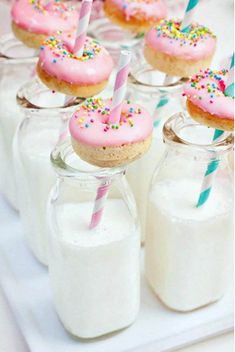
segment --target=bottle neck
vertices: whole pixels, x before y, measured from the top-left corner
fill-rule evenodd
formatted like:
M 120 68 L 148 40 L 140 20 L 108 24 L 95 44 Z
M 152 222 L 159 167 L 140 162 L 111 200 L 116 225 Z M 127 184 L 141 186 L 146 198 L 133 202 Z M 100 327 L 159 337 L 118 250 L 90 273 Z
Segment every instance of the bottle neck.
M 134 89 L 143 94 L 150 95 L 155 98 L 160 97 L 163 95 L 167 97 L 167 96 L 171 96 L 175 94 L 180 94 L 182 90 L 183 85 L 187 80 L 183 78 L 180 79 L 176 77 L 168 77 L 163 73 L 154 69 L 144 62 L 140 63 L 138 61 L 131 70 L 128 80 L 129 86 Z
M 175 153 L 182 156 L 191 157 L 197 160 L 208 162 L 212 159 L 222 160 L 232 149 L 234 139 L 232 133 L 224 131 L 219 132 L 214 129 L 199 124 L 190 118 L 189 114 L 181 112 L 176 114 L 169 119 L 168 119 L 163 128 L 163 138 L 167 146 L 168 152 Z
M 58 116 L 63 113 L 72 114 L 76 107 L 86 99 L 77 97 L 69 99 L 65 97 L 65 95 L 56 92 L 52 93 L 48 88 L 41 84 L 41 83 L 37 78 L 33 78 L 33 79 L 22 86 L 19 90 L 17 94 L 17 101 L 18 105 L 22 108 L 25 114 L 29 116 L 40 116 L 44 115 L 49 117 L 52 116 Z
M 0 37 L 0 63 L 3 62 L 15 64 L 27 62 L 31 62 L 33 59 L 36 62 L 38 55 L 39 51 L 38 50 L 26 47 L 23 43 L 16 39 L 12 33 L 8 34 L 5 34 L 1 36 Z
M 80 159 L 78 155 L 74 151 L 71 145 L 70 139 L 68 139 L 62 143 L 59 143 L 51 153 L 51 162 L 56 172 L 59 177 L 66 181 L 78 182 L 81 184 L 103 186 L 106 185 L 110 185 L 113 181 L 121 178 L 125 173 L 125 167 L 113 168 L 99 168 L 87 163 Z

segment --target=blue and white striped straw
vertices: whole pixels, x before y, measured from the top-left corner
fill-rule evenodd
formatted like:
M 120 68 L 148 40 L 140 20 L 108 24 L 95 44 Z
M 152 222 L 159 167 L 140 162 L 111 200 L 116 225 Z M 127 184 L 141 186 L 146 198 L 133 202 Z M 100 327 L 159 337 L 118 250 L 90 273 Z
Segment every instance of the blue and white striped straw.
M 201 189 L 201 190 L 197 204 L 197 208 L 202 206 L 207 200 L 208 199 L 212 188 L 213 180 L 216 174 L 216 170 L 218 169 L 219 165 L 219 160 L 215 159 L 216 160 L 213 160 L 208 164 L 206 172 L 204 176 L 203 183 Z M 220 130 L 215 130 L 214 136 L 213 137 L 213 141 L 216 141 L 223 135 L 224 131 Z
M 226 82 L 225 95 L 228 96 L 234 97 L 234 52 L 231 59 L 230 71 L 229 69 L 229 71 L 228 78 Z
M 194 15 L 195 9 L 200 0 L 189 0 L 182 22 L 181 29 L 182 32 L 188 32 L 190 27 L 191 21 Z M 162 95 L 156 107 L 156 109 L 155 113 L 158 114 L 163 107 L 164 106 L 169 102 L 169 99 L 165 96 L 167 95 Z M 167 75 L 165 76 L 164 85 L 166 85 L 172 83 L 173 77 Z M 160 121 L 157 118 L 154 122 L 154 127 L 156 127 L 158 126 Z
M 160 97 L 155 109 L 154 116 L 154 128 L 158 127 L 160 123 L 161 119 L 159 117 L 160 113 L 164 106 L 168 104 L 169 100 L 168 95 L 163 93 Z M 171 84 L 174 78 L 174 77 L 167 75 L 165 75 L 165 78 L 163 84 L 165 86 Z
M 194 16 L 195 11 L 196 7 L 200 0 L 189 0 L 185 13 L 183 20 L 182 19 L 181 30 L 183 32 L 188 32 L 189 30 L 192 19 Z
M 205 204 L 205 203 L 209 197 L 212 188 L 213 180 L 216 174 L 216 170 L 218 169 L 219 165 L 219 160 L 215 160 L 217 159 L 211 161 L 208 165 L 206 172 L 204 176 L 203 183 L 201 189 L 201 190 L 197 204 L 197 207 L 200 207 Z M 226 82 L 225 95 L 229 96 L 234 97 L 234 54 L 232 55 L 229 73 L 228 78 Z M 220 130 L 215 130 L 213 141 L 216 141 L 223 135 L 224 131 Z

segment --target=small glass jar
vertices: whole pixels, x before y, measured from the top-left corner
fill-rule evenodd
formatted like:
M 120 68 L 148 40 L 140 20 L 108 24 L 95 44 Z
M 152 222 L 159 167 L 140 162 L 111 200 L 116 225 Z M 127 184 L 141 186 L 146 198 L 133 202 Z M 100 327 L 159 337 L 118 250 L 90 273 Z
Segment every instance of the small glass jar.
M 16 98 L 17 90 L 28 80 L 34 75 L 34 67 L 37 59 L 34 56 L 35 52 L 27 48 L 13 37 L 11 33 L 0 37 L 0 160 L 1 164 L 0 189 L 12 207 L 16 209 L 18 208 L 16 196 L 16 190 L 13 167 L 12 142 L 14 134 L 18 125 L 22 118 L 22 113 L 17 105 Z
M 55 306 L 58 314 L 66 330 L 73 335 L 82 338 L 93 338 L 125 328 L 134 322 L 138 313 L 140 296 L 140 249 L 139 228 L 134 198 L 125 178 L 125 170 L 121 168 L 115 168 L 103 169 L 92 166 L 82 161 L 74 152 L 70 142 L 64 142 L 55 149 L 51 156 L 51 160 L 57 174 L 57 183 L 51 192 L 48 205 L 50 230 L 49 251 L 49 271 Z M 96 227 L 90 228 L 92 214 L 97 213 L 103 209 L 100 221 Z M 107 191 L 98 196 L 102 186 Z
M 174 113 L 182 111 L 184 107 L 182 95 L 182 86 L 185 80 L 176 78 L 170 83 L 166 84 L 161 83 L 166 79 L 164 74 L 155 70 L 145 63 L 139 63 L 132 68 L 128 83 L 128 98 L 132 101 L 142 106 L 150 113 L 153 118 L 154 126 L 152 143 L 148 152 L 141 158 L 129 165 L 127 171 L 127 178 L 134 193 L 136 200 L 141 223 L 142 242 L 144 242 L 145 232 L 147 203 L 148 191 L 152 175 L 157 164 L 161 158 L 165 150 L 165 146 L 163 142 L 163 138 L 162 129 L 165 121 Z
M 136 57 L 136 59 L 141 57 L 142 48 L 143 36 L 142 34 L 135 34 L 124 30 L 119 26 L 112 23 L 108 18 L 104 17 L 96 20 L 90 23 L 88 30 L 88 34 L 92 37 L 100 42 L 109 52 L 113 58 L 116 64 L 120 54 L 121 49 L 128 49 L 132 51 L 132 55 Z
M 156 294 L 165 305 L 174 310 L 181 311 L 191 311 L 216 301 L 224 295 L 231 280 L 232 268 L 233 226 L 233 203 L 232 176 L 227 157 L 233 146 L 233 135 L 225 131 L 218 141 L 213 141 L 214 130 L 201 125 L 191 120 L 187 114 L 181 113 L 175 115 L 165 123 L 163 131 L 166 148 L 165 154 L 154 174 L 149 195 L 145 250 L 145 271 L 148 282 Z M 197 206 L 206 170 L 211 162 L 219 163 L 216 172 L 208 173 L 212 186 L 208 200 L 201 206 Z
M 17 97 L 18 103 L 24 116 L 16 132 L 14 142 L 14 153 L 15 171 L 17 176 L 16 181 L 18 195 L 19 209 L 23 227 L 25 238 L 33 253 L 39 261 L 46 265 L 47 263 L 47 236 L 46 209 L 47 200 L 50 189 L 55 182 L 56 177 L 50 163 L 50 154 L 52 150 L 61 136 L 66 133 L 67 121 L 75 109 L 79 100 L 75 100 L 70 106 L 63 107 L 65 97 L 61 94 L 51 92 L 36 78 L 25 84 L 18 92 Z

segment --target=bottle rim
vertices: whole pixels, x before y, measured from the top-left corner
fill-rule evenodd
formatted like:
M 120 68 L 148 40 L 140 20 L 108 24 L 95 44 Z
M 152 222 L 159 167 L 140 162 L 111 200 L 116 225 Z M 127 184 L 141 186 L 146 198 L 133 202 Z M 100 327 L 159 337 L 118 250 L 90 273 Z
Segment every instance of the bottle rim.
M 172 77 L 172 80 L 167 83 L 164 83 L 164 76 L 167 77 L 166 75 L 161 72 L 156 70 L 145 62 L 137 63 L 133 67 L 130 72 L 128 79 L 128 84 L 134 88 L 135 87 L 140 90 L 146 93 L 151 93 L 157 95 L 163 93 L 168 94 L 172 94 L 181 93 L 183 85 L 187 82 L 188 78 Z M 144 81 L 142 77 L 147 74 L 157 77 L 157 81 L 163 82 L 161 83 L 152 83 Z
M 185 126 L 191 129 L 201 128 L 205 128 L 206 130 L 215 131 L 215 129 L 207 127 L 208 126 L 200 124 L 193 120 L 187 112 L 179 112 L 170 117 L 165 123 L 163 127 L 163 140 L 167 145 L 176 147 L 181 147 L 186 149 L 195 150 L 195 152 L 203 154 L 207 157 L 211 158 L 211 156 L 216 154 L 218 156 L 228 152 L 233 149 L 234 137 L 232 132 L 225 131 L 218 139 L 214 140 L 212 138 L 210 143 L 203 144 L 194 142 L 187 139 L 183 137 L 179 134 Z
M 27 82 L 23 85 L 21 87 L 18 91 L 16 95 L 16 99 L 19 106 L 25 111 L 30 110 L 31 112 L 38 111 L 49 113 L 50 112 L 57 112 L 57 113 L 69 111 L 73 111 L 75 107 L 84 102 L 87 98 L 71 97 L 64 105 L 60 104 L 55 104 L 55 106 L 43 106 L 32 102 L 33 98 L 37 97 L 39 94 L 50 93 L 52 92 L 44 85 L 40 81 L 38 77 L 34 77 L 34 78 Z
M 21 64 L 36 63 L 38 56 L 39 50 L 34 49 L 26 47 L 25 45 L 14 37 L 13 33 L 8 33 L 1 36 L 0 37 L 0 64 L 14 64 L 12 65 Z
M 52 165 L 58 176 L 70 178 L 80 179 L 82 181 L 93 181 L 97 182 L 98 179 L 102 180 L 106 179 L 109 184 L 109 179 L 112 179 L 119 175 L 124 174 L 126 169 L 125 165 L 120 167 L 104 168 L 98 167 L 87 163 L 88 168 L 84 169 L 77 167 L 73 166 L 69 159 L 72 157 L 79 158 L 79 157 L 75 152 L 71 144 L 70 138 L 69 137 L 62 142 L 57 144 L 54 149 L 51 153 L 50 158 Z

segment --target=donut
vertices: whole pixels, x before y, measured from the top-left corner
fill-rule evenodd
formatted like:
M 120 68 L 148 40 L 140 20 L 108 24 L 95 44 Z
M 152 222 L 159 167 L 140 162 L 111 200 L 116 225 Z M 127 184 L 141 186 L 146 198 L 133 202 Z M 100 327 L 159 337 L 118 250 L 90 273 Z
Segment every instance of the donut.
M 37 72 L 40 79 L 49 89 L 63 93 L 63 94 L 82 97 L 89 97 L 98 94 L 104 89 L 108 82 L 108 80 L 113 68 L 113 61 L 111 57 L 104 47 L 95 40 L 86 36 L 83 52 L 83 56 L 77 57 L 73 52 L 74 37 L 68 34 L 66 35 L 52 36 L 45 41 L 41 47 L 37 67 Z
M 129 163 L 138 158 L 147 151 L 151 143 L 153 124 L 152 119 L 148 112 L 138 105 L 134 104 L 129 101 L 123 101 L 120 122 L 115 125 L 108 123 L 108 118 L 110 114 L 111 99 L 91 98 L 78 108 L 78 109 L 72 116 L 69 123 L 69 128 L 71 136 L 71 142 L 75 151 L 81 158 L 91 164 L 102 167 L 114 167 Z
M 185 77 L 192 76 L 195 72 L 199 72 L 200 69 L 205 69 L 210 66 L 216 47 L 216 36 L 207 28 L 197 23 L 192 23 L 189 32 L 181 32 L 180 30 L 181 22 L 172 20 L 162 20 L 159 25 L 149 30 L 145 39 L 144 54 L 145 58 L 150 65 L 156 69 L 172 76 Z
M 183 94 L 187 99 L 186 103 L 187 109 L 191 117 L 200 123 L 216 129 L 227 131 L 232 131 L 234 127 L 234 98 L 224 95 L 226 79 L 228 75 L 228 70 L 213 71 L 213 70 L 208 69 L 193 76 L 183 87 Z
M 33 48 L 39 48 L 43 41 L 45 41 L 47 37 L 57 32 L 57 31 L 70 32 L 75 31 L 78 25 L 79 13 L 76 1 L 50 0 L 16 0 L 11 10 L 12 24 L 12 29 L 15 36 L 27 46 Z
M 135 33 L 140 33 L 145 32 L 161 20 L 166 17 L 167 13 L 167 8 L 165 2 L 162 0 L 105 0 L 104 5 L 104 11 L 106 15 L 113 23 L 117 24 L 125 29 L 129 30 Z

